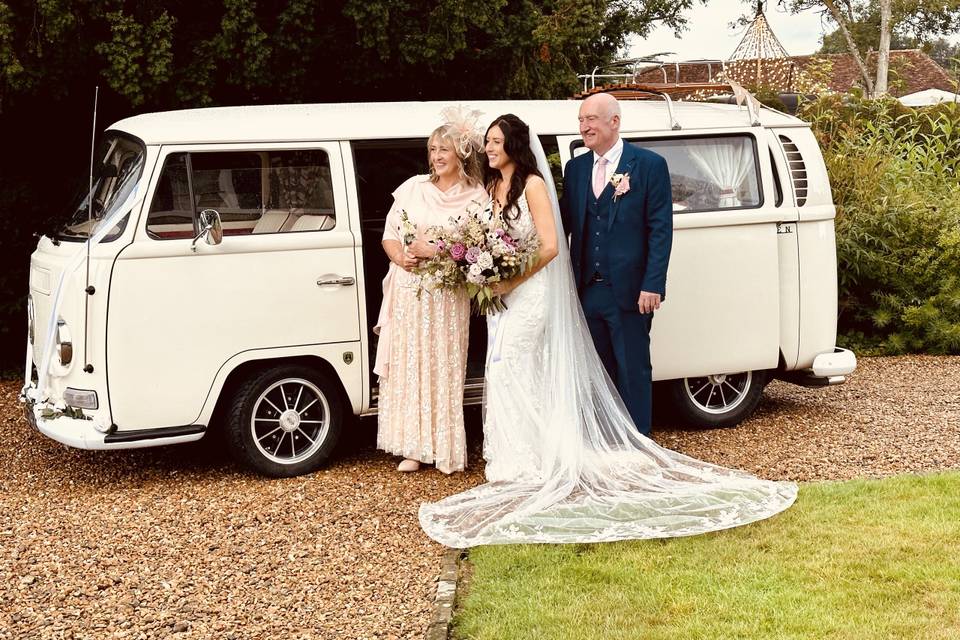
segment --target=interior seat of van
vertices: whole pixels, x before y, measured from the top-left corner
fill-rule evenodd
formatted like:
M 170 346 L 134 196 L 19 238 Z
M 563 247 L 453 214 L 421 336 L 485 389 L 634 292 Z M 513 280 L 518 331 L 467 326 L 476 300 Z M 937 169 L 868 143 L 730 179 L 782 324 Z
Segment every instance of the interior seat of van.
M 313 231 L 327 231 L 335 228 L 336 224 L 335 217 L 330 213 L 300 213 L 296 210 L 283 210 L 273 209 L 265 211 L 257 221 L 251 232 L 253 234 L 262 234 L 284 232 Z
M 281 231 L 288 222 L 291 217 L 291 212 L 287 210 L 266 210 L 263 214 L 257 221 L 252 231 L 253 234 L 274 233 Z
M 296 219 L 288 230 L 293 232 L 304 231 L 325 231 L 333 229 L 336 225 L 334 216 L 327 214 L 313 215 L 315 214 L 303 214 L 296 217 Z

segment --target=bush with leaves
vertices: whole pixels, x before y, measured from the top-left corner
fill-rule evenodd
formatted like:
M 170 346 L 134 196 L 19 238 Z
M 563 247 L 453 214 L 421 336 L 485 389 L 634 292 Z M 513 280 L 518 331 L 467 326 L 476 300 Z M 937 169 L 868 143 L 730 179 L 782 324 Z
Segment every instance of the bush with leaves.
M 946 105 L 925 109 L 909 109 L 892 100 L 870 101 L 854 96 L 831 96 L 803 106 L 801 115 L 812 123 L 823 150 L 837 208 L 836 224 L 840 295 L 839 327 L 844 343 L 865 352 L 900 353 L 911 352 L 960 353 L 960 147 L 960 105 Z

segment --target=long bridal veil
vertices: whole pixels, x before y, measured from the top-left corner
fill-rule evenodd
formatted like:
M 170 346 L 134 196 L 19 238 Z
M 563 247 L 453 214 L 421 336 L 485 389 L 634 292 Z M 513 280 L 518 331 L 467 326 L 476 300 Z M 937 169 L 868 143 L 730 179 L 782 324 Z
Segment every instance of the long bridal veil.
M 546 329 L 542 341 L 543 379 L 537 406 L 544 408 L 535 424 L 510 426 L 516 429 L 532 429 L 541 434 L 540 467 L 516 481 L 490 482 L 433 503 L 421 504 L 419 518 L 422 528 L 433 539 L 449 547 L 462 548 L 488 544 L 593 542 L 686 536 L 743 525 L 772 516 L 792 505 L 798 488 L 793 483 L 762 480 L 747 473 L 710 464 L 664 448 L 638 433 L 596 352 L 580 306 L 565 241 L 561 238 L 559 255 L 543 270 L 548 283 Z M 559 208 L 545 154 L 536 136 L 531 134 L 532 146 L 551 197 L 558 233 L 562 236 Z

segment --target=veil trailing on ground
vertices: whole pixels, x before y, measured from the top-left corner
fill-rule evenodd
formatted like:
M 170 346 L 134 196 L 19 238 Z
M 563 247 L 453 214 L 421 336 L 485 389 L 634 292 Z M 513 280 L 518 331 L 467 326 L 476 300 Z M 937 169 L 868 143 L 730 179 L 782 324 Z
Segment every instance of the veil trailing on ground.
M 450 547 L 463 548 L 486 544 L 594 542 L 687 536 L 743 525 L 772 516 L 793 504 L 798 489 L 794 483 L 766 481 L 742 472 L 703 462 L 664 448 L 638 433 L 615 387 L 597 355 L 580 306 L 548 164 L 537 137 L 531 134 L 531 144 L 551 197 L 560 248 L 558 256 L 542 270 L 548 282 L 546 328 L 542 339 L 543 379 L 535 406 L 544 407 L 537 425 L 514 425 L 538 430 L 541 435 L 540 468 L 523 480 L 490 482 L 433 503 L 422 504 L 418 516 L 423 529 L 433 539 Z

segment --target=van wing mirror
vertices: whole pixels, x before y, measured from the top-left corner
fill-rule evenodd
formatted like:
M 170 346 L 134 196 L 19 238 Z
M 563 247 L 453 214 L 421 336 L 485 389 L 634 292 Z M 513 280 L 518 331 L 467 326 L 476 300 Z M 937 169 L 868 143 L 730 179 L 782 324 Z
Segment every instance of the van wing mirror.
M 200 232 L 193 240 L 191 246 L 191 250 L 196 252 L 196 242 L 202 238 L 211 246 L 219 245 L 222 241 L 223 235 L 222 224 L 219 212 L 213 209 L 205 209 L 199 213 L 199 220 Z
M 111 178 L 119 176 L 118 168 L 114 165 L 110 163 L 105 163 L 101 165 L 99 177 Z

